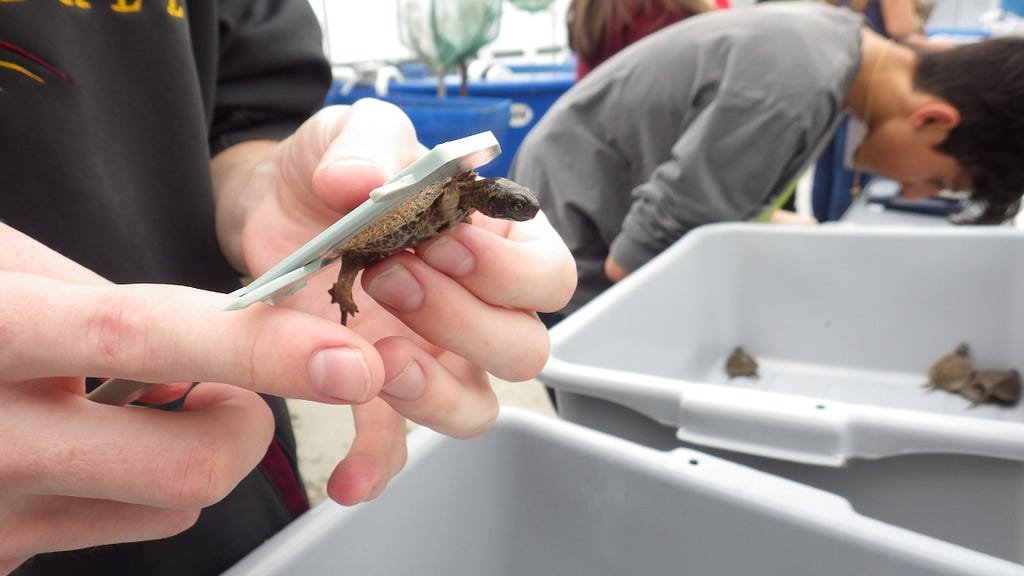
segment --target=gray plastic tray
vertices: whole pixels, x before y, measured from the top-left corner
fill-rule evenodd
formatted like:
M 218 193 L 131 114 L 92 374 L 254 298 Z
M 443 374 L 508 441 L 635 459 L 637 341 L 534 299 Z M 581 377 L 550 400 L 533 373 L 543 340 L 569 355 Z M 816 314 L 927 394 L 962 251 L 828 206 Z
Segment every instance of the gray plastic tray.
M 1011 228 L 868 228 L 842 225 L 800 228 L 751 224 L 720 224 L 701 227 L 552 330 L 552 354 L 540 380 L 556 389 L 560 412 L 567 419 L 656 447 L 691 445 L 763 470 L 839 493 L 865 514 L 1024 563 L 1024 407 L 976 406 L 958 395 L 923 389 L 928 365 L 961 342 L 968 342 L 978 366 L 1024 370 L 1024 234 Z M 727 355 L 740 344 L 760 360 L 760 377 L 728 379 L 723 368 Z
M 378 500 L 351 508 L 324 502 L 228 571 L 225 576 L 352 574 L 532 575 L 537 574 L 584 574 L 591 576 L 637 574 L 685 574 L 689 576 L 794 576 L 890 574 L 905 576 L 930 575 L 1003 575 L 1024 573 L 1020 566 L 858 515 L 842 498 L 691 450 L 679 449 L 664 453 L 556 419 L 506 408 L 493 429 L 475 440 L 457 441 L 420 429 L 410 436 L 410 458 L 407 466 Z

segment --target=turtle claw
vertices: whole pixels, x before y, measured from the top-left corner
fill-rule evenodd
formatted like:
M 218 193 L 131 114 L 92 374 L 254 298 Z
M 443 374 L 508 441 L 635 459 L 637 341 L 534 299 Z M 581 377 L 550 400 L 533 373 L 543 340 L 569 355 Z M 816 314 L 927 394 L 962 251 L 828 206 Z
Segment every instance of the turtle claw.
M 338 303 L 341 315 L 341 319 L 340 323 L 343 325 L 347 325 L 347 321 L 350 316 L 354 316 L 358 311 L 357 307 L 352 303 L 340 302 L 336 302 Z
M 347 325 L 347 320 L 350 315 L 354 316 L 358 312 L 358 308 L 350 294 L 339 296 L 338 284 L 334 284 L 328 291 L 331 297 L 331 302 L 338 304 L 341 314 L 341 325 Z

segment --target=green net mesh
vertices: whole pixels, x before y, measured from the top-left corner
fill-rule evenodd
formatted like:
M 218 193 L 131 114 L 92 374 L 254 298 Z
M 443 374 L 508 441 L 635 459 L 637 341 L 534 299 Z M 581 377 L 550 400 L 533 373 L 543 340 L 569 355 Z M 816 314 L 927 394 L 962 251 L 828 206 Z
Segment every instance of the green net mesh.
M 399 37 L 401 42 L 416 53 L 418 57 L 437 71 L 445 71 L 477 52 L 482 47 L 496 39 L 500 30 L 502 11 L 502 0 L 398 0 Z
M 511 4 L 520 9 L 529 12 L 538 12 L 546 9 L 553 4 L 554 0 L 509 0 Z

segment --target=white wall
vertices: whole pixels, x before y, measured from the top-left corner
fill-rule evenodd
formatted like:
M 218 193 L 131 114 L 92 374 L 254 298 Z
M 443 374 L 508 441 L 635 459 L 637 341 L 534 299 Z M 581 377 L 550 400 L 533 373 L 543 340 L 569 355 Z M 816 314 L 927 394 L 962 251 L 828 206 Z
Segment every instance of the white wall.
M 397 19 L 397 0 L 308 0 L 326 26 L 329 36 L 328 47 L 333 63 L 346 63 L 411 59 L 415 56 L 399 42 Z M 520 10 L 509 2 L 504 2 L 504 13 L 499 38 L 482 50 L 482 57 L 494 52 L 503 53 L 514 50 L 530 50 L 538 47 L 565 46 L 566 38 L 564 20 L 569 0 L 555 0 L 550 8 L 534 15 Z M 976 27 L 978 14 L 998 5 L 999 0 L 935 0 L 936 6 L 930 25 L 941 27 Z M 755 0 L 730 0 L 733 6 L 751 5 Z
M 397 0 L 309 0 L 328 33 L 327 47 L 333 63 L 349 63 L 370 61 L 411 59 L 415 56 L 399 42 L 397 18 Z M 532 14 L 520 10 L 508 2 L 504 2 L 500 36 L 483 50 L 485 54 L 496 51 L 525 50 L 565 45 L 565 13 L 569 0 L 556 0 L 547 10 Z

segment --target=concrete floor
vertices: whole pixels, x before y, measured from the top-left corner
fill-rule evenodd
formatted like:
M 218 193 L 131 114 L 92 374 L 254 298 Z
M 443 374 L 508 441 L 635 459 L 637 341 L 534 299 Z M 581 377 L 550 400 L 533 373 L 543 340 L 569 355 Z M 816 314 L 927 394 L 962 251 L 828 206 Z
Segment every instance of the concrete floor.
M 288 400 L 298 445 L 299 463 L 311 504 L 315 505 L 326 498 L 325 485 L 334 467 L 346 453 L 351 443 L 354 432 L 350 408 L 346 406 L 333 406 L 298 400 Z M 492 378 L 492 383 L 501 405 L 524 407 L 551 416 L 555 414 L 543 386 L 536 380 L 519 383 L 512 383 Z

